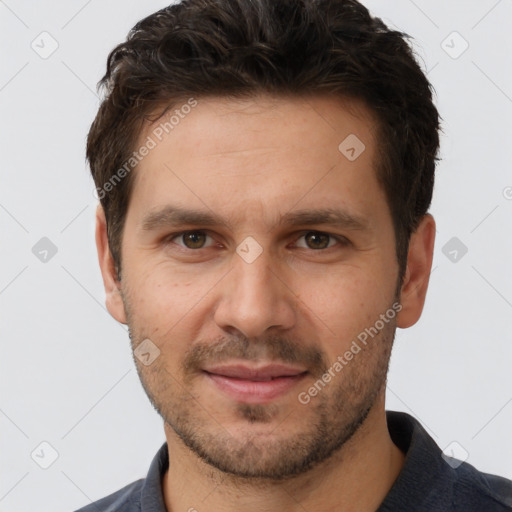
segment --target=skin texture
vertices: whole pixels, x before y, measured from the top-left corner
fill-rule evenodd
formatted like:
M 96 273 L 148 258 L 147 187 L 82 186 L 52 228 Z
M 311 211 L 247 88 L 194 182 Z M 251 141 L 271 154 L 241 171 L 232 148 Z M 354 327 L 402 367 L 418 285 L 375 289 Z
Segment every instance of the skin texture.
M 375 119 L 361 102 L 320 97 L 284 98 L 261 96 L 249 99 L 204 98 L 137 166 L 122 242 L 122 282 L 117 280 L 107 241 L 104 214 L 98 207 L 96 239 L 109 312 L 120 322 L 128 324 L 133 349 L 148 338 L 161 352 L 149 366 L 134 358 L 145 391 L 162 418 L 170 454 L 170 467 L 163 480 L 165 502 L 168 510 L 307 510 L 373 511 L 381 503 L 400 471 L 404 457 L 388 436 L 384 409 L 386 375 L 395 329 L 412 326 L 421 316 L 431 267 L 436 224 L 430 215 L 425 216 L 411 239 L 405 280 L 399 288 L 394 233 L 385 195 L 376 178 Z M 284 394 L 264 404 L 245 403 L 223 393 L 202 370 L 211 363 L 234 361 L 256 366 L 283 361 L 309 373 Z M 208 226 L 199 223 L 143 227 L 148 215 L 170 205 L 216 215 L 223 224 Z M 319 224 L 294 226 L 280 223 L 284 216 L 297 210 L 340 209 L 362 221 L 363 226 Z M 348 350 L 361 332 L 385 323 L 347 362 L 306 405 L 298 399 Z M 337 148 L 348 135 L 355 134 L 365 145 L 364 151 L 352 162 Z M 248 254 L 258 256 L 250 263 L 237 252 L 249 236 L 254 240 Z M 400 311 L 387 322 L 375 323 L 398 304 Z M 151 134 L 158 121 L 141 134 L 141 142 Z M 176 236 L 181 232 L 195 230 L 192 237 Z

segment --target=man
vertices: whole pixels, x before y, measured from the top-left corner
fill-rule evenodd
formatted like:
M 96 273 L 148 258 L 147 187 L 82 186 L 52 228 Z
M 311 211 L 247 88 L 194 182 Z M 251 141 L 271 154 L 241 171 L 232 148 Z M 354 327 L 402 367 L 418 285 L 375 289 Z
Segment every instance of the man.
M 159 512 L 239 510 L 402 511 L 512 511 L 512 481 L 479 472 L 469 464 L 450 464 L 419 423 L 404 413 L 385 412 L 386 376 L 395 330 L 415 324 L 422 313 L 432 261 L 436 224 L 429 213 L 439 141 L 439 117 L 432 100 L 431 88 L 401 33 L 390 30 L 355 0 L 188 0 L 164 9 L 137 23 L 125 42 L 112 51 L 103 83 L 107 93 L 88 136 L 87 154 L 101 203 L 97 211 L 96 241 L 109 312 L 120 322 L 128 325 L 137 369 L 148 397 L 163 419 L 166 441 L 154 459 L 146 477 L 80 510 Z

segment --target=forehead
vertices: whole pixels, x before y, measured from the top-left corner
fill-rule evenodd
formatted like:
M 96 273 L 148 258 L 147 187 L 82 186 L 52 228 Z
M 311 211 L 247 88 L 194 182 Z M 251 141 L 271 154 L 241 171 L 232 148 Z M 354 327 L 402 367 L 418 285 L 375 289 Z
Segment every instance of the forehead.
M 147 126 L 139 139 L 140 144 L 146 136 L 152 137 L 158 145 L 175 145 L 173 159 L 178 160 L 182 155 L 189 159 L 191 148 L 196 156 L 212 157 L 234 152 L 271 149 L 301 148 L 309 154 L 316 149 L 338 155 L 339 143 L 350 135 L 357 135 L 372 147 L 377 127 L 376 118 L 370 109 L 359 99 L 324 96 L 279 96 L 261 95 L 245 99 L 217 97 L 207 97 L 198 99 L 186 98 L 175 101 L 163 116 Z
M 364 214 L 365 202 L 377 193 L 383 193 L 378 186 L 375 171 L 375 143 L 377 125 L 372 114 L 360 101 L 325 97 L 281 97 L 261 96 L 248 99 L 202 98 L 175 103 L 164 116 L 146 127 L 139 137 L 139 147 L 151 140 L 152 148 L 136 166 L 131 201 L 140 210 L 155 208 L 177 200 L 184 206 L 190 204 L 234 216 L 233 209 L 254 213 L 278 206 L 288 210 L 297 202 L 304 208 L 324 204 L 350 206 L 354 212 Z

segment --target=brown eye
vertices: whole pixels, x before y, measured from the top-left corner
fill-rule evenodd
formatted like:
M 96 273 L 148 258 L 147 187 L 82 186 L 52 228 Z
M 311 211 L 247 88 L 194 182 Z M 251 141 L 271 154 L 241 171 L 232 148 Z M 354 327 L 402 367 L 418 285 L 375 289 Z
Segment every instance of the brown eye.
M 339 243 L 343 241 L 332 235 L 326 233 L 315 231 L 310 231 L 301 236 L 298 240 L 304 239 L 306 244 L 299 244 L 299 247 L 308 249 L 317 250 L 327 249 L 333 245 L 337 242 Z
M 330 236 L 324 233 L 314 232 L 310 232 L 305 235 L 306 242 L 311 249 L 326 249 L 329 245 Z
M 175 242 L 181 246 L 190 249 L 199 249 L 203 248 L 208 237 L 208 235 L 201 231 L 189 231 L 178 234 L 171 240 L 176 240 L 181 241 L 181 243 Z

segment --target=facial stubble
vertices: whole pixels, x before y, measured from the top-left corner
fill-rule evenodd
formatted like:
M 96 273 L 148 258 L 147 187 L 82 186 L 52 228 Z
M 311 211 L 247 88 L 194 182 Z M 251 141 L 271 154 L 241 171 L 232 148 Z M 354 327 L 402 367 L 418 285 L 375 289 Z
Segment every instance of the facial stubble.
M 239 337 L 225 337 L 210 343 L 198 343 L 190 347 L 181 364 L 179 374 L 172 374 L 167 366 L 172 339 L 151 340 L 162 349 L 161 355 L 150 365 L 146 366 L 133 356 L 144 389 L 152 405 L 185 446 L 200 459 L 219 471 L 241 479 L 283 481 L 304 473 L 341 451 L 363 424 L 385 386 L 389 362 L 396 326 L 396 321 L 390 321 L 326 386 L 307 404 L 302 404 L 297 400 L 284 409 L 275 403 L 264 404 L 233 403 L 233 417 L 248 426 L 242 437 L 230 433 L 229 425 L 224 425 L 214 410 L 202 401 L 202 397 L 194 391 L 194 385 L 203 364 L 237 358 L 248 360 L 261 360 L 303 364 L 310 372 L 309 385 L 317 381 L 331 365 L 323 351 L 316 347 L 308 347 L 284 337 L 273 336 L 253 341 Z M 133 350 L 145 339 L 144 329 L 137 327 L 128 295 L 124 292 L 123 297 Z

